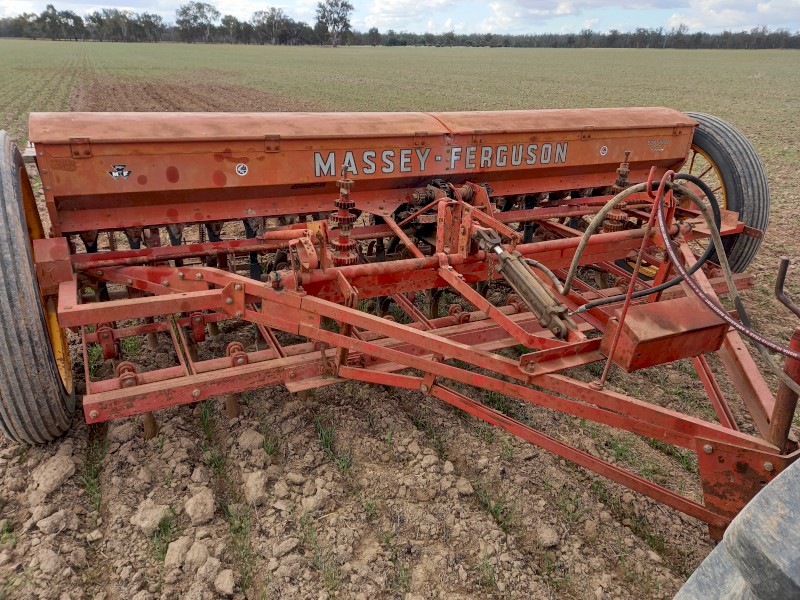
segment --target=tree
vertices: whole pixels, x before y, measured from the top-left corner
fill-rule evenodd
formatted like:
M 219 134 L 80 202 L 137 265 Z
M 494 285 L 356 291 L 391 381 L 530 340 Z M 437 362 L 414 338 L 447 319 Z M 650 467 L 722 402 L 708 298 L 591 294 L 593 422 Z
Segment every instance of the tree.
M 176 11 L 176 24 L 182 38 L 190 43 L 199 40 L 204 42 L 208 42 L 213 25 L 220 17 L 220 13 L 213 5 L 202 2 L 191 1 L 186 4 L 180 6 Z
M 318 3 L 316 13 L 318 26 L 322 25 L 330 37 L 331 43 L 334 47 L 338 46 L 344 33 L 349 32 L 351 28 L 350 17 L 354 9 L 353 5 L 346 0 L 325 0 Z
M 86 29 L 82 18 L 72 11 L 60 11 L 58 14 L 62 24 L 62 30 L 65 36 L 76 41 L 85 37 Z
M 369 29 L 367 36 L 368 43 L 373 46 L 380 45 L 381 41 L 381 35 L 379 31 L 375 26 Z
M 55 40 L 61 37 L 62 31 L 62 23 L 61 18 L 58 12 L 52 4 L 48 4 L 43 12 L 38 16 L 38 24 L 43 36 Z
M 141 27 L 142 32 L 144 36 L 144 40 L 152 42 L 160 42 L 163 34 L 166 27 L 161 16 L 145 12 L 134 16 L 135 19 Z
M 225 15 L 221 21 L 221 26 L 226 43 L 239 43 L 241 38 L 242 24 L 234 15 Z
M 253 14 L 251 21 L 263 44 L 263 40 L 269 40 L 272 45 L 277 45 L 278 41 L 279 35 L 286 24 L 287 18 L 285 13 L 281 8 L 271 7 L 265 11 L 258 11 Z

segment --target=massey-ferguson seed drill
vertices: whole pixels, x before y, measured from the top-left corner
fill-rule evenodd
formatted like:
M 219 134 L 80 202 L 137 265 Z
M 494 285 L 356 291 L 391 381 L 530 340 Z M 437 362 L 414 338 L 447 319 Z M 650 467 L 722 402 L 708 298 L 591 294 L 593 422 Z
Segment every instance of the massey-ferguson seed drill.
M 717 538 L 741 508 L 798 456 L 797 441 L 790 433 L 800 377 L 800 328 L 786 348 L 753 331 L 736 290 L 752 284 L 742 272 L 754 257 L 768 222 L 769 198 L 765 173 L 753 149 L 739 132 L 718 118 L 660 108 L 440 113 L 289 114 L 31 114 L 29 136 L 45 202 L 39 208 L 22 157 L 4 134 L 1 141 L 2 215 L 0 222 L 0 426 L 7 437 L 30 444 L 53 440 L 70 426 L 75 400 L 66 329 L 81 338 L 86 392 L 81 401 L 87 423 L 97 423 L 143 413 L 150 432 L 159 409 L 281 384 L 294 393 L 353 380 L 415 390 L 435 397 L 612 480 L 702 520 Z M 697 453 L 705 502 L 697 502 L 548 436 L 481 403 L 486 391 L 638 434 Z M 608 389 L 609 368 L 631 372 L 683 359 L 692 361 L 717 420 L 704 420 Z M 135 337 L 173 359 L 172 364 L 140 365 L 126 350 Z M 764 350 L 761 365 L 778 373 L 777 393 L 772 393 L 743 339 Z M 782 290 L 789 261 L 783 261 L 777 290 L 790 324 L 800 313 Z M 755 434 L 742 433 L 727 400 L 746 406 Z M 714 353 L 731 383 L 724 394 L 707 359 Z M 597 363 L 592 382 L 576 377 L 574 368 Z M 113 364 L 102 379 L 96 365 Z

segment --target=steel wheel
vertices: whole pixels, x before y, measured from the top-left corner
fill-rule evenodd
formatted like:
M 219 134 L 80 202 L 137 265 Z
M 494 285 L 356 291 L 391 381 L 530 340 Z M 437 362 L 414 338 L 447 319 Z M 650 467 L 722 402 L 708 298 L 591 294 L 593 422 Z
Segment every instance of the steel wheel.
M 4 322 L 0 332 L 0 429 L 7 437 L 22 443 L 43 443 L 58 437 L 69 428 L 75 403 L 66 337 L 57 322 L 54 299 L 41 296 L 37 283 L 32 258 L 32 240 L 44 234 L 35 204 L 33 193 L 19 152 L 5 133 L 0 131 L 0 318 Z

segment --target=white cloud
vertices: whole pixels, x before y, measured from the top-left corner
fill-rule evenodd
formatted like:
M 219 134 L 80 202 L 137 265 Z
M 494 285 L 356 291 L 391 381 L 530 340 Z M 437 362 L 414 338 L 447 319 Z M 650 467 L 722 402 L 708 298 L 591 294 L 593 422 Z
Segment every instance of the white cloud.
M 676 27 L 683 23 L 693 30 L 714 31 L 725 29 L 741 30 L 764 25 L 769 26 L 773 29 L 784 27 L 795 28 L 800 25 L 800 2 L 796 0 L 772 0 L 768 2 L 760 2 L 756 0 L 690 0 L 686 11 L 673 13 L 668 22 L 668 26 Z
M 440 22 L 429 18 L 431 14 L 449 7 L 453 7 L 452 13 L 458 14 L 457 2 L 453 0 L 429 0 L 425 3 L 418 0 L 373 0 L 363 21 L 367 28 L 376 27 L 383 32 L 391 29 L 398 30 L 419 31 L 421 23 L 426 23 L 426 31 L 447 31 L 454 26 L 451 18 L 445 18 Z M 446 27 L 445 22 L 450 22 L 452 26 Z
M 432 32 L 525 33 L 555 31 L 578 31 L 589 28 L 605 31 L 612 27 L 627 30 L 637 27 L 676 27 L 683 22 L 693 30 L 718 31 L 725 29 L 741 30 L 763 25 L 772 29 L 787 28 L 793 31 L 800 29 L 800 0 L 668 0 L 668 4 L 661 0 L 490 0 L 486 2 L 474 0 L 352 0 L 355 6 L 352 23 L 355 28 L 364 31 L 374 26 L 384 33 L 391 28 L 397 31 Z M 205 0 L 216 5 L 223 14 L 231 14 L 242 20 L 248 20 L 254 11 L 273 5 L 283 8 L 290 17 L 314 25 L 317 0 L 277 0 L 266 4 L 245 0 Z M 98 0 L 0 0 L 0 17 L 42 11 L 49 1 L 62 10 L 72 10 L 82 15 L 113 4 Z M 187 0 L 122 0 L 126 4 L 117 8 L 139 12 L 153 12 L 174 23 L 175 9 Z
M 34 3 L 26 0 L 0 0 L 0 17 L 9 17 L 18 15 L 27 12 L 34 12 Z
M 655 8 L 661 8 L 657 0 L 496 0 L 488 4 L 490 13 L 481 26 L 482 31 L 501 33 L 518 33 L 530 31 L 555 30 L 555 26 L 547 23 L 557 19 L 571 19 L 558 27 L 562 29 L 566 28 L 574 31 L 580 27 L 577 17 L 582 16 L 585 12 L 612 9 L 634 11 L 639 15 Z M 689 0 L 672 0 L 672 7 L 684 7 Z M 601 22 L 599 18 L 588 18 L 583 21 L 590 21 L 595 25 Z

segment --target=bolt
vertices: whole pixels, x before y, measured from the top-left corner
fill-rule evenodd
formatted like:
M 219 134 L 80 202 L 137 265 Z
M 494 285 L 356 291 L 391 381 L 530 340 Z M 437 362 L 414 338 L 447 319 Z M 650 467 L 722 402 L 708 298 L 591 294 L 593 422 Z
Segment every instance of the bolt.
M 235 360 L 235 364 L 238 366 L 240 366 L 245 364 L 245 360 L 244 357 L 239 357 Z
M 774 469 L 774 467 L 772 463 L 770 462 L 765 462 L 764 465 L 765 470 L 769 472 L 772 472 Z
M 170 285 L 168 280 L 165 280 L 161 282 L 164 287 L 169 287 L 169 285 Z
M 192 392 L 192 396 L 196 398 L 198 398 L 200 395 L 200 390 L 197 388 L 195 388 Z
M 106 332 L 105 332 L 101 334 L 101 336 L 103 339 L 107 339 L 109 338 L 109 334 Z
M 420 391 L 424 393 L 427 393 L 429 390 L 428 386 L 426 384 L 422 384 L 420 387 Z
M 292 379 L 296 378 L 296 373 L 294 372 L 290 372 L 289 374 L 289 378 Z
M 228 306 L 229 305 L 233 304 L 233 299 L 231 298 L 227 298 L 225 302 Z
M 132 279 L 127 279 L 126 282 L 127 286 L 128 284 L 129 286 L 133 284 L 133 283 Z
M 179 279 L 184 279 L 185 277 L 185 276 L 184 272 L 178 272 L 177 276 L 178 276 Z
M 196 316 L 195 318 L 194 316 L 193 322 L 196 324 L 200 324 L 202 320 L 202 318 L 198 316 Z
M 63 309 L 68 310 L 74 308 L 71 306 L 64 306 Z
M 236 291 L 240 291 L 242 290 L 242 286 L 240 284 L 236 284 L 234 287 L 234 288 Z
M 92 410 L 89 414 L 90 419 L 96 419 L 99 415 L 98 411 L 96 410 Z
M 96 276 L 99 276 L 97 277 L 103 276 L 103 270 L 99 270 L 97 271 L 96 272 Z
M 711 445 L 707 444 L 703 446 L 703 450 L 706 454 L 710 454 L 713 452 L 713 448 Z
M 237 318 L 241 318 L 242 316 L 242 311 L 236 311 L 235 315 Z
M 136 382 L 133 378 L 128 378 L 123 381 L 123 387 L 127 388 L 132 387 L 134 386 Z
M 195 277 L 196 279 L 201 280 L 203 279 L 203 274 L 201 273 L 197 273 Z

